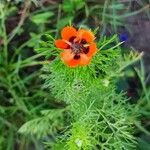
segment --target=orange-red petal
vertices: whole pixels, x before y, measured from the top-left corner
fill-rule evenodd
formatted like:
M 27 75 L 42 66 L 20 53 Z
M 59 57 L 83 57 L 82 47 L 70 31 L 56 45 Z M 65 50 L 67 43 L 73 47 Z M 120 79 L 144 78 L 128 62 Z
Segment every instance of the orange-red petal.
M 97 51 L 97 48 L 96 43 L 91 43 L 89 46 L 89 52 L 87 54 L 88 57 L 92 57 Z
M 73 59 L 68 62 L 65 63 L 70 67 L 75 67 L 79 65 L 80 61 L 80 59 L 76 60 L 77 59 Z
M 66 49 L 67 49 L 68 46 L 69 45 L 62 40 L 60 39 L 57 40 L 55 40 L 55 44 L 57 48 Z
M 64 63 L 68 63 L 69 62 L 73 59 L 74 55 L 71 51 L 70 49 L 65 50 L 67 49 L 65 49 L 61 54 L 61 58 Z
M 95 37 L 93 33 L 91 31 L 83 29 L 79 29 L 77 33 L 77 38 L 81 40 L 84 39 L 87 43 L 92 42 L 94 41 Z
M 75 28 L 71 26 L 67 26 L 66 28 L 65 26 L 61 32 L 61 35 L 63 39 L 68 40 L 72 37 L 74 37 L 75 36 L 76 38 L 77 32 Z
M 89 57 L 85 54 L 80 54 L 80 63 L 78 63 L 82 66 L 88 65 L 90 62 L 91 58 Z

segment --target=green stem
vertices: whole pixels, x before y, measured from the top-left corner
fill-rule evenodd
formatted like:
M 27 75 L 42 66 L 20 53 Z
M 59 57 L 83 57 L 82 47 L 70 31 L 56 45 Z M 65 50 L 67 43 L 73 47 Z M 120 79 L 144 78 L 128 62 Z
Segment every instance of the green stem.
M 104 35 L 106 30 L 107 24 L 106 25 L 105 15 L 108 7 L 109 1 L 110 0 L 106 0 L 104 4 L 102 15 L 102 22 L 101 20 L 103 27 L 101 35 L 102 37 Z
M 8 62 L 7 61 L 8 57 L 7 59 L 8 55 L 8 42 L 6 30 L 5 21 L 5 11 L 3 6 L 0 6 L 1 20 L 1 24 L 3 33 L 3 37 L 4 41 L 3 39 L 4 43 L 4 52 L 3 50 L 4 54 L 4 60 L 6 66 Z

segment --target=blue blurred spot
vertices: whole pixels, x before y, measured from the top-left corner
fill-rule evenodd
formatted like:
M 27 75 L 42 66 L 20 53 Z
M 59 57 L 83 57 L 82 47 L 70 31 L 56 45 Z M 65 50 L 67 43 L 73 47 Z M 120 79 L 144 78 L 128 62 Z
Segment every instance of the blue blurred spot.
M 128 39 L 128 34 L 127 33 L 123 33 L 119 35 L 119 40 L 122 42 L 126 42 Z

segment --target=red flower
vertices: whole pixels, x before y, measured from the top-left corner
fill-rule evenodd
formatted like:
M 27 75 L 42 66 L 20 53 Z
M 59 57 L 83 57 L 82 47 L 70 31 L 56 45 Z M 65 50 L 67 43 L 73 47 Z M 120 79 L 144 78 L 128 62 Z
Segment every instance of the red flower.
M 61 53 L 61 57 L 62 61 L 70 67 L 75 67 L 79 65 L 80 66 L 84 66 L 89 64 L 93 55 L 96 53 L 97 49 L 96 44 L 94 41 L 95 37 L 93 33 L 90 31 L 83 29 L 76 30 L 75 28 L 71 26 L 67 26 L 66 28 L 65 26 L 61 32 L 61 35 L 62 39 L 55 40 L 55 43 L 56 47 L 61 49 L 64 51 Z

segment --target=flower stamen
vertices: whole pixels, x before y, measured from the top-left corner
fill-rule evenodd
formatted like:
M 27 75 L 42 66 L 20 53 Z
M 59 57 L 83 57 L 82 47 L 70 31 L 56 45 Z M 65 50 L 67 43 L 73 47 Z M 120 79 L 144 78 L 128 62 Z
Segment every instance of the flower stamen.
M 71 46 L 72 43 L 64 39 L 63 40 L 64 42 L 70 46 Z

